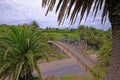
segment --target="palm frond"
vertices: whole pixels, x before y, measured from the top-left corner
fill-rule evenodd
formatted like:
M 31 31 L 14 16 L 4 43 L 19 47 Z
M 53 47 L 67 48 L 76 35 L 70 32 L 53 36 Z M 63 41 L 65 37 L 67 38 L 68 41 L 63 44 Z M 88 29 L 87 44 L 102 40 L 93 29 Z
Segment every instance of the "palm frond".
M 38 55 L 42 57 L 39 57 L 39 59 L 43 57 L 44 53 L 42 49 L 46 48 L 45 47 L 44 44 L 43 40 L 40 40 L 43 38 L 40 31 L 35 30 L 30 27 L 25 27 L 27 26 L 21 27 L 16 27 L 12 26 L 6 29 L 9 31 L 6 32 L 5 30 L 1 32 L 0 33 L 1 33 L 0 40 L 0 52 L 1 50 L 0 55 L 0 80 L 6 80 L 4 79 L 10 76 L 11 80 L 18 80 L 18 78 L 24 78 L 28 77 L 27 78 L 31 77 L 31 78 L 33 77 L 28 74 L 32 74 L 32 70 L 37 69 L 38 69 L 38 65 L 36 68 L 37 63 L 33 61 L 35 60 L 34 59 L 38 60 Z M 39 72 L 39 74 L 43 74 L 41 73 Z M 24 71 L 21 71 L 22 70 Z
M 29 65 L 31 65 L 34 70 L 34 63 L 33 56 L 34 58 L 33 54 L 33 51 L 32 50 L 28 50 L 26 54 L 26 56 L 28 60 Z
M 37 63 L 36 59 L 34 62 L 35 62 L 34 66 L 35 64 L 35 68 L 39 76 L 39 78 L 40 80 L 44 80 L 42 73 L 40 69 L 37 64 Z
M 3 71 L 4 73 L 4 69 L 5 71 L 8 67 L 9 66 L 11 65 L 11 62 L 6 62 L 4 65 L 3 63 L 1 67 L 0 65 L 0 75 Z
M 24 63 L 23 62 L 19 63 L 16 67 L 16 70 L 13 77 L 13 80 L 18 80 L 20 73 L 22 69 L 22 67 Z
M 64 23 L 64 19 L 68 18 L 70 15 L 70 20 L 71 24 L 75 24 L 74 23 L 77 18 L 79 13 L 80 13 L 80 18 L 79 16 L 80 23 L 81 21 L 82 20 L 84 15 L 86 16 L 86 21 L 87 19 L 87 18 L 91 10 L 93 10 L 94 15 L 94 19 L 96 16 L 98 11 L 102 10 L 102 6 L 103 7 L 103 11 L 101 17 L 102 18 L 101 21 L 102 25 L 104 23 L 108 12 L 108 10 L 111 0 L 58 0 L 60 1 L 52 0 L 41 0 L 43 1 L 42 5 L 43 7 L 48 6 L 48 11 L 47 9 L 46 15 L 49 11 L 53 10 L 54 5 L 57 4 L 56 11 L 57 12 L 59 11 L 58 19 L 58 23 L 61 24 L 63 20 Z M 73 7 L 73 11 L 72 9 Z

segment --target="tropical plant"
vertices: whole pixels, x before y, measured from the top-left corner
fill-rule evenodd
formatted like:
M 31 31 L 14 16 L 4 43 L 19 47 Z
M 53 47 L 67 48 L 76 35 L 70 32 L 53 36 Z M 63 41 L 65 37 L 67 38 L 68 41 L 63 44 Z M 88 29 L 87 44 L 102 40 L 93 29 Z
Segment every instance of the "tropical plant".
M 107 69 L 108 68 L 101 65 L 103 64 L 98 63 L 100 64 L 98 64 L 91 68 L 89 68 L 89 72 L 91 73 L 91 79 L 88 80 L 103 80 L 105 75 L 106 75 Z
M 38 23 L 35 21 L 34 20 L 31 24 L 31 27 L 35 28 L 33 29 L 38 29 L 39 27 Z
M 77 18 L 78 17 L 81 23 L 81 21 L 84 17 L 82 16 L 86 15 L 86 19 L 84 20 L 86 20 L 91 10 L 93 10 L 94 14 L 94 18 L 95 18 L 98 11 L 103 10 L 102 12 L 102 16 L 101 23 L 104 23 L 107 17 L 108 14 L 109 18 L 109 19 L 111 23 L 112 27 L 112 43 L 111 60 L 108 73 L 106 77 L 105 76 L 105 80 L 120 80 L 120 66 L 119 68 L 120 64 L 120 48 L 119 50 L 120 46 L 120 0 L 57 0 L 59 1 L 55 0 L 42 0 L 42 6 L 45 7 L 48 3 L 48 7 L 46 15 L 47 15 L 49 11 L 52 11 L 54 6 L 55 6 L 56 2 L 58 2 L 56 9 L 56 12 L 58 12 L 59 10 L 58 19 L 59 24 L 64 22 L 65 18 L 69 18 L 70 15 L 70 20 L 71 24 L 75 24 L 74 23 Z M 80 12 L 80 17 L 77 16 Z
M 42 80 L 43 80 L 43 77 L 38 65 L 37 66 L 37 62 L 38 60 L 46 55 L 46 53 L 44 53 L 45 47 L 46 46 L 44 42 L 46 40 L 42 40 L 43 38 L 42 34 L 38 31 L 32 28 L 28 27 L 15 27 L 13 26 L 0 31 L 1 35 L 0 36 L 0 80 L 5 80 L 5 78 L 9 78 L 11 80 L 32 80 L 33 76 L 32 74 L 33 70 L 36 70 L 39 76 L 39 79 Z
M 105 66 L 109 66 L 110 62 L 110 58 L 111 54 L 110 55 L 111 49 L 111 43 L 106 43 L 108 44 L 105 44 L 101 47 L 99 51 L 98 58 L 100 63 Z

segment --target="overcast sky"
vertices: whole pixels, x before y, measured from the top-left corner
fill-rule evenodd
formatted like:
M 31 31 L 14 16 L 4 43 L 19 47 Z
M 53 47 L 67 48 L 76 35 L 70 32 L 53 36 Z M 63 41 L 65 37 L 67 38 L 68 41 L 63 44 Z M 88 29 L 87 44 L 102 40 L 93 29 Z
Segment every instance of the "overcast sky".
M 37 23 L 43 28 L 52 26 L 50 27 L 58 27 L 64 28 L 65 27 L 69 27 L 69 24 L 67 20 L 63 25 L 60 25 L 58 26 L 57 19 L 57 14 L 55 14 L 55 10 L 54 9 L 51 13 L 50 11 L 49 13 L 46 17 L 45 15 L 46 9 L 41 7 L 41 4 L 42 0 L 0 0 L 0 24 L 15 24 L 30 23 L 32 21 L 37 21 Z M 104 29 L 108 29 L 110 26 L 111 28 L 111 26 L 108 19 L 107 20 L 104 26 L 99 24 L 101 23 L 100 22 L 101 16 L 100 17 L 101 12 L 99 12 L 94 22 L 93 19 L 92 14 L 90 14 L 86 22 L 84 22 L 84 19 L 81 24 L 89 26 L 93 26 L 97 28 Z M 77 19 L 75 24 L 73 26 L 75 29 L 79 24 L 78 25 L 79 20 Z

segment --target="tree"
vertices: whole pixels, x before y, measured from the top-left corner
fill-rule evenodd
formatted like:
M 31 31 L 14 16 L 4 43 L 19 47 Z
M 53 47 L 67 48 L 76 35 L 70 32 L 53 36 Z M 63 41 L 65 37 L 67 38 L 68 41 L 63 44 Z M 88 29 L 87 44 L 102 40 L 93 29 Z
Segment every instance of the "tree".
M 10 79 L 11 80 L 32 80 L 33 76 L 32 75 L 33 70 L 36 70 L 39 76 L 40 80 L 43 80 L 43 77 L 41 71 L 40 71 L 38 66 L 37 63 L 38 60 L 46 55 L 46 53 L 44 53 L 44 51 L 46 48 L 44 43 L 43 37 L 40 32 L 32 28 L 28 27 L 17 27 L 11 26 L 13 27 L 8 27 L 5 29 L 0 31 L 1 32 L 0 39 L 0 80 L 5 80 L 5 78 L 9 77 Z
M 107 76 L 106 75 L 105 80 L 120 80 L 120 0 L 59 0 L 56 8 L 56 12 L 60 11 L 59 12 L 58 19 L 59 24 L 63 22 L 64 22 L 64 20 L 70 16 L 70 20 L 71 24 L 75 24 L 74 23 L 77 17 L 78 13 L 80 13 L 80 23 L 82 19 L 85 14 L 86 16 L 86 20 L 88 16 L 91 9 L 93 9 L 94 14 L 94 16 L 95 18 L 98 11 L 103 9 L 102 14 L 101 24 L 102 23 L 104 23 L 108 14 L 109 18 L 110 21 L 112 26 L 112 46 L 111 57 L 109 69 Z M 46 15 L 50 11 L 52 11 L 53 7 L 54 7 L 57 1 L 58 0 L 42 0 L 42 6 L 45 7 L 48 3 L 48 7 Z M 86 12 L 86 14 L 84 13 Z M 92 7 L 93 5 L 93 8 Z
M 38 29 L 39 27 L 38 23 L 35 21 L 34 20 L 31 24 L 31 25 L 34 29 Z

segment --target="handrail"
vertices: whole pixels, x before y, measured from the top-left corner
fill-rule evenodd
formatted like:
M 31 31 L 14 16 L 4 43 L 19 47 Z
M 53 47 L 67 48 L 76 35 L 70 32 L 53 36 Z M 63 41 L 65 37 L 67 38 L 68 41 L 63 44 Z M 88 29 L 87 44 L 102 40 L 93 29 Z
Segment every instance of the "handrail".
M 87 58 L 92 62 L 95 63 L 95 61 L 94 61 L 89 57 L 87 55 L 83 54 L 85 52 L 81 53 L 81 51 L 77 48 L 79 47 L 74 48 L 82 55 Z
M 85 63 L 76 55 L 72 52 L 70 51 L 72 50 L 70 50 L 62 44 L 60 42 L 56 41 L 48 41 L 49 43 L 53 43 L 54 44 L 60 48 L 62 48 L 65 53 L 69 53 L 73 56 L 70 57 L 76 57 L 74 58 L 78 61 L 76 62 L 79 62 L 80 65 L 85 67 L 85 69 L 86 73 L 89 66 Z M 70 56 L 70 55 L 69 54 L 69 56 Z

